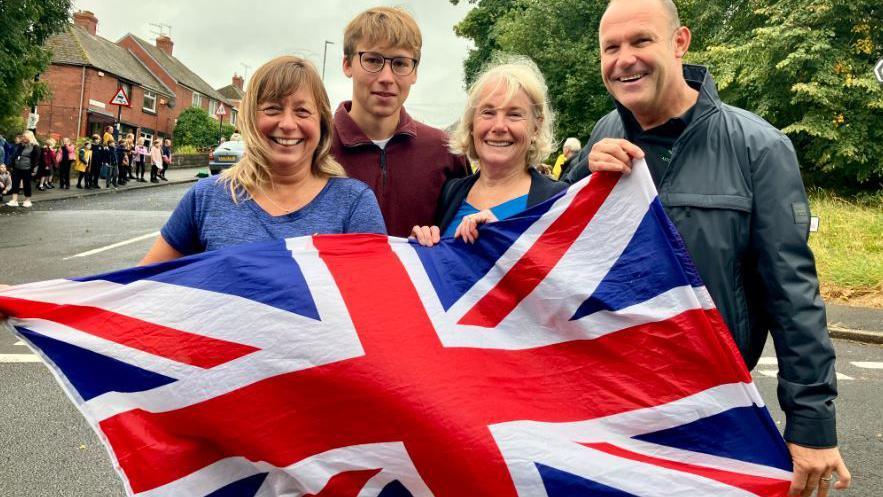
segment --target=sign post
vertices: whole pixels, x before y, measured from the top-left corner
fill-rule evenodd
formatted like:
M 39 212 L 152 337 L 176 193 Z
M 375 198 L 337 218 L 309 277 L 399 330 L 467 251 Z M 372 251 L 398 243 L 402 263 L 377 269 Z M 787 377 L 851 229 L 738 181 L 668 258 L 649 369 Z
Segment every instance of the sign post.
M 881 58 L 876 64 L 874 69 L 874 73 L 877 80 L 880 84 L 883 84 L 883 58 Z
M 221 143 L 221 139 L 223 131 L 223 119 L 227 112 L 223 102 L 218 102 L 218 106 L 214 114 L 219 118 L 219 146 Z
M 114 96 L 109 102 L 109 104 L 118 106 L 118 110 L 114 134 L 114 140 L 118 142 L 121 129 L 121 112 L 123 106 L 131 107 L 129 97 L 126 93 L 124 88 L 120 86 Z

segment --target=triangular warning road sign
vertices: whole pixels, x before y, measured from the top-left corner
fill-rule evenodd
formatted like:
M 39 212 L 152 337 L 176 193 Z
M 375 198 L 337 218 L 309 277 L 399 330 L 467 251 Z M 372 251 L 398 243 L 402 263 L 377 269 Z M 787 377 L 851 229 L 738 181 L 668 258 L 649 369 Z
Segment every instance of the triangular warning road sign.
M 226 109 L 223 103 L 219 102 L 216 110 L 215 113 L 216 116 L 225 116 L 227 113 Z
M 131 106 L 128 95 L 126 93 L 124 88 L 120 87 L 114 96 L 109 102 L 112 105 L 119 105 L 128 107 L 132 107 Z

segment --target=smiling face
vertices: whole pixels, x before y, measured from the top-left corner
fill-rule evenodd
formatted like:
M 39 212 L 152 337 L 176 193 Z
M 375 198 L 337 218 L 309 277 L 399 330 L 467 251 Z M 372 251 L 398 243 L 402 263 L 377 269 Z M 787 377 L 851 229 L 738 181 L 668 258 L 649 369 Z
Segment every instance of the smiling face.
M 359 52 L 371 52 L 387 58 L 399 57 L 416 58 L 413 50 L 402 48 L 394 48 L 383 46 L 369 46 L 359 42 L 351 58 L 345 56 L 343 62 L 343 69 L 346 76 L 353 80 L 352 113 L 366 115 L 378 120 L 397 116 L 409 94 L 410 88 L 416 81 L 417 75 L 417 67 L 408 75 L 401 76 L 394 73 L 391 67 L 391 61 L 386 60 L 381 71 L 373 73 L 368 71 L 361 65 Z
M 472 120 L 472 137 L 474 149 L 482 167 L 515 168 L 526 168 L 528 151 L 531 141 L 537 133 L 538 126 L 532 110 L 533 106 L 528 96 L 523 90 L 519 90 L 509 98 L 506 86 L 491 80 L 481 91 Z
M 612 2 L 601 20 L 599 31 L 601 58 L 601 72 L 604 83 L 611 95 L 638 117 L 658 114 L 673 117 L 671 107 L 678 105 L 677 93 L 682 82 L 682 59 L 689 46 L 690 38 L 689 30 L 684 27 L 674 28 L 670 17 L 659 0 L 630 0 Z
M 302 88 L 278 101 L 269 101 L 258 104 L 256 127 L 265 141 L 270 154 L 269 158 L 271 166 L 279 168 L 311 168 L 313 156 L 318 144 L 320 135 L 320 116 L 314 98 L 308 90 Z

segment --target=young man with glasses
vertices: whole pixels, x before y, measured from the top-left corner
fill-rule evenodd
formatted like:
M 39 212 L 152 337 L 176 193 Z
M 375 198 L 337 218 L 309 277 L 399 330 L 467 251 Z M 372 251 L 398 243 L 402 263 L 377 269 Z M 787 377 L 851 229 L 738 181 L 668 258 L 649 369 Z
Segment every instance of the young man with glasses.
M 416 81 L 422 43 L 420 31 L 414 19 L 401 8 L 377 7 L 361 13 L 350 22 L 345 31 L 343 71 L 353 82 L 353 99 L 341 103 L 334 116 L 334 135 L 332 153 L 343 166 L 349 176 L 367 183 L 376 194 L 390 235 L 407 237 L 414 225 L 435 225 L 437 201 L 446 179 L 467 175 L 466 159 L 448 152 L 446 133 L 412 119 L 403 108 L 411 87 Z

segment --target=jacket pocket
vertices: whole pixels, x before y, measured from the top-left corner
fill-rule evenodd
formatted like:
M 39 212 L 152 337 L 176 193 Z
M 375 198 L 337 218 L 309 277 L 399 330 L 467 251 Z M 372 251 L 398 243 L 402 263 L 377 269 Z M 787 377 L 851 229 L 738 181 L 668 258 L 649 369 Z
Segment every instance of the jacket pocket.
M 748 297 L 746 293 L 744 271 L 750 270 L 751 264 L 747 257 L 750 240 L 750 229 L 752 214 L 752 198 L 745 196 L 722 194 L 667 193 L 659 194 L 668 215 L 678 229 L 707 288 L 728 326 L 740 350 L 745 355 L 749 345 L 751 332 Z

